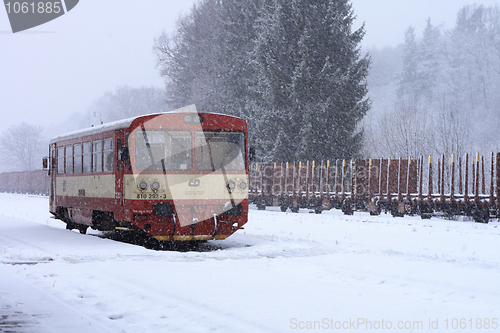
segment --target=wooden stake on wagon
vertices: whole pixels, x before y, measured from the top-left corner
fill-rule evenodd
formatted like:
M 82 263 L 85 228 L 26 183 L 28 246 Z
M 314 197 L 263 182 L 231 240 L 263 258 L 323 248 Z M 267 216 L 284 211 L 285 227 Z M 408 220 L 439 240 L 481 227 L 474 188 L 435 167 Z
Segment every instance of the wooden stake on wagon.
M 464 188 L 464 203 L 467 204 L 469 203 L 469 198 L 468 193 L 469 195 L 468 188 L 469 169 L 469 156 L 467 153 L 465 157 L 465 161 Z
M 432 175 L 432 156 L 429 156 L 429 171 L 428 178 L 429 176 L 428 183 L 428 203 L 432 203 L 433 182 Z
M 455 160 L 455 156 L 456 155 L 452 154 L 451 161 L 451 181 L 450 196 L 450 200 L 453 204 L 455 201 Z

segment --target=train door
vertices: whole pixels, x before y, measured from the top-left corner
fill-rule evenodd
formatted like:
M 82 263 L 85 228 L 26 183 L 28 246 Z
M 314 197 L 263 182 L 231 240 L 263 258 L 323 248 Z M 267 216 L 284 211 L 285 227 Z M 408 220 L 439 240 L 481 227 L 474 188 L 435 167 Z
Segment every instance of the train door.
M 51 144 L 49 148 L 49 170 L 48 172 L 50 177 L 49 200 L 49 207 L 51 212 L 56 212 L 56 205 L 55 201 L 56 195 L 56 187 L 57 165 L 57 158 L 56 153 L 55 144 Z
M 124 184 L 124 170 L 126 167 L 122 157 L 122 146 L 125 141 L 124 135 L 123 131 L 117 131 L 115 139 L 116 145 L 115 156 L 116 160 L 115 169 L 115 203 L 114 216 L 115 220 L 120 221 L 124 220 Z

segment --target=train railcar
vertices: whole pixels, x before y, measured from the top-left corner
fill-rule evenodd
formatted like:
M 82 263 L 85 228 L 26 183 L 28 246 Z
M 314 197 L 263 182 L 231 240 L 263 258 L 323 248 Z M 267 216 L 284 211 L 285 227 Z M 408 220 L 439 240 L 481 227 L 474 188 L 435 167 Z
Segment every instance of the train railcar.
M 187 241 L 225 239 L 239 229 L 247 222 L 248 210 L 248 141 L 247 124 L 243 119 L 214 113 L 198 113 L 194 105 L 165 113 L 136 117 L 98 126 L 56 137 L 50 141 L 48 166 L 50 177 L 50 211 L 56 218 L 66 222 L 68 229 L 79 229 L 82 234 L 90 227 L 99 230 L 140 230 L 161 241 Z

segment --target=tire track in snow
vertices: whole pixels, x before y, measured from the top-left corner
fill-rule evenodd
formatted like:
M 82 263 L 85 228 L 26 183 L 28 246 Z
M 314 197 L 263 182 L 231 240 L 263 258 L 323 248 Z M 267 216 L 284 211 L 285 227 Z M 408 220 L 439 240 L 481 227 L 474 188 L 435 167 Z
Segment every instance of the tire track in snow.
M 29 332 L 37 332 L 41 333 L 50 332 L 63 332 L 82 333 L 91 332 L 96 333 L 117 331 L 107 326 L 95 319 L 88 316 L 78 309 L 50 293 L 30 283 L 9 271 L 4 265 L 0 265 L 0 299 L 3 305 L 0 309 L 0 329 L 3 325 L 2 322 L 14 327 L 8 327 L 8 331 Z
M 226 311 L 215 309 L 202 301 L 187 298 L 174 293 L 155 293 L 154 286 L 150 289 L 136 280 L 132 280 L 125 275 L 96 275 L 94 279 L 107 283 L 114 288 L 124 291 L 133 291 L 133 297 L 137 298 L 139 303 L 143 301 L 147 304 L 154 304 L 165 308 L 170 315 L 168 318 L 177 322 L 169 322 L 167 327 L 163 327 L 164 331 L 175 332 L 191 332 L 195 331 L 200 332 L 200 327 L 204 327 L 206 332 L 218 331 L 229 332 L 268 332 L 272 333 L 277 331 L 271 327 L 267 327 L 255 321 L 251 321 L 240 316 L 236 313 L 230 313 Z M 117 312 L 113 312 L 108 314 L 109 319 L 112 316 L 125 321 L 130 313 Z M 149 332 L 150 330 L 144 327 L 145 331 Z M 199 297 L 203 300 L 203 294 Z M 178 313 L 179 317 L 175 317 Z

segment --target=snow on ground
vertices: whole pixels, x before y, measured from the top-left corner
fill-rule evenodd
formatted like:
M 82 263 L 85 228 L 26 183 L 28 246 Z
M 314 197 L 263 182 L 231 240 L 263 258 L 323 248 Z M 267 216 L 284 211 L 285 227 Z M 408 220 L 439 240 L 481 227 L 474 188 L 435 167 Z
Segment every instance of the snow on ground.
M 0 194 L 0 331 L 37 332 L 279 332 L 338 330 L 381 331 L 385 330 L 418 331 L 476 331 L 480 329 L 498 330 L 500 319 L 500 232 L 499 223 L 479 224 L 468 221 L 452 221 L 440 219 L 422 220 L 418 217 L 393 218 L 389 215 L 375 216 L 357 212 L 352 216 L 344 216 L 340 211 L 329 211 L 317 216 L 302 209 L 299 214 L 286 213 L 270 208 L 266 211 L 251 210 L 248 225 L 226 240 L 210 242 L 196 251 L 157 251 L 98 237 L 99 231 L 85 235 L 66 230 L 64 223 L 50 218 L 47 197 L 7 194 Z

